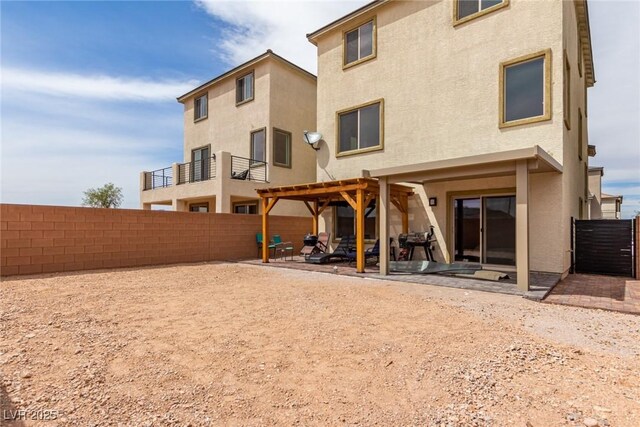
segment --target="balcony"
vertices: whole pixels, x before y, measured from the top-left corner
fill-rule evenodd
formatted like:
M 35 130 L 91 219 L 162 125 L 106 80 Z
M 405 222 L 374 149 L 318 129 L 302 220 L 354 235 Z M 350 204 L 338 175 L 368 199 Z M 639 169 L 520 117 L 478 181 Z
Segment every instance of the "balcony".
M 173 180 L 172 167 L 165 168 L 149 172 L 144 172 L 144 190 L 150 190 L 158 188 L 162 188 L 171 186 Z
M 185 184 L 209 181 L 218 178 L 256 182 L 268 182 L 268 163 L 264 161 L 231 155 L 227 152 L 219 152 L 208 158 L 184 163 L 175 163 L 170 167 L 142 173 L 142 190 L 146 191 L 179 186 Z M 220 164 L 218 169 L 218 161 Z
M 216 156 L 214 155 L 209 158 L 193 161 L 191 162 L 178 164 L 178 180 L 177 185 L 196 182 L 205 181 L 216 177 Z
M 244 180 L 260 182 L 267 182 L 267 163 L 263 161 L 235 156 L 231 156 L 231 178 L 237 180 Z

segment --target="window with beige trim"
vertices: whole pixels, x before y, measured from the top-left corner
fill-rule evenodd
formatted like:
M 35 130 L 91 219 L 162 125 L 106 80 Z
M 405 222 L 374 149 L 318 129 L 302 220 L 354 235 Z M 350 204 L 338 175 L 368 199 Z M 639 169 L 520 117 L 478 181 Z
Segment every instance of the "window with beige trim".
M 291 133 L 289 132 L 274 128 L 273 139 L 273 162 L 274 166 L 278 166 L 291 168 Z
M 578 125 L 577 123 L 578 129 L 577 128 L 578 134 L 578 155 L 579 161 L 583 159 L 584 152 L 583 131 L 583 121 L 582 114 L 580 109 L 578 109 Z
M 194 121 L 201 120 L 207 118 L 208 114 L 208 95 L 204 94 L 194 100 Z
M 376 56 L 376 43 L 375 30 L 376 32 L 375 18 L 355 28 L 344 33 L 343 52 L 343 67 L 351 66 L 372 58 Z
M 551 118 L 550 100 L 551 82 L 550 69 L 551 51 L 547 50 L 501 63 L 500 69 L 500 114 L 499 127 L 507 127 L 547 120 Z
M 580 39 L 578 37 L 578 71 L 581 78 L 583 74 L 583 59 L 582 44 Z
M 349 110 L 345 110 L 337 113 L 337 119 L 338 123 L 337 128 L 337 155 L 341 155 L 352 154 L 365 151 L 370 151 L 382 149 L 383 144 L 382 140 L 383 128 L 382 124 L 383 120 L 383 101 L 379 100 Z
M 463 23 L 505 7 L 509 5 L 509 0 L 454 0 L 453 4 L 454 6 L 454 25 L 462 24 Z
M 258 202 L 236 202 L 232 204 L 233 208 L 233 213 L 238 214 L 258 214 Z
M 266 160 L 266 129 L 262 129 L 251 132 L 250 158 L 252 160 L 263 162 L 267 161 Z
M 253 100 L 254 96 L 254 73 L 253 71 L 241 77 L 236 80 L 236 105 L 237 105 Z
M 564 81 L 563 100 L 564 122 L 568 130 L 571 128 L 571 73 L 569 60 L 567 55 L 565 51 L 564 58 Z

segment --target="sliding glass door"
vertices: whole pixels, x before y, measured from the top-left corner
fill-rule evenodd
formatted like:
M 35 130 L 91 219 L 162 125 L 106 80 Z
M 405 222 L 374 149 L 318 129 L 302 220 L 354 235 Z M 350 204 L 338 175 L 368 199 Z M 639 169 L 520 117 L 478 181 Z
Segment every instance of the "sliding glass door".
M 454 261 L 475 262 L 504 265 L 515 265 L 515 196 L 510 195 L 502 196 L 484 196 L 454 199 L 453 207 L 454 227 Z
M 511 265 L 515 265 L 515 196 L 498 196 L 484 198 L 484 208 L 483 212 L 484 222 L 484 249 L 483 253 L 484 257 L 484 262 L 490 264 Z

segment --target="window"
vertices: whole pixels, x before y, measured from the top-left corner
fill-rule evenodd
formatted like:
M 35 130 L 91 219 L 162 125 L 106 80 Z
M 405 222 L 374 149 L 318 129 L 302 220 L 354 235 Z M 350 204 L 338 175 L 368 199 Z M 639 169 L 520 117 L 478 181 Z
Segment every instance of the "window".
M 583 74 L 583 59 L 582 44 L 580 39 L 578 37 L 578 71 L 581 78 Z
M 237 79 L 236 84 L 236 105 L 237 105 L 253 100 L 254 96 L 254 75 L 253 70 L 252 72 L 244 76 Z
M 276 166 L 286 167 L 291 168 L 291 133 L 281 130 L 274 128 L 273 143 L 273 164 Z
M 339 206 L 334 208 L 334 235 L 337 240 L 345 236 L 351 235 L 355 235 L 356 229 L 356 221 L 353 208 L 350 206 Z M 376 212 L 375 205 L 371 204 L 365 211 L 365 240 L 374 240 L 376 237 Z
M 578 155 L 579 161 L 583 159 L 584 148 L 583 143 L 583 120 L 581 111 L 579 108 L 578 113 L 578 130 L 577 128 L 578 134 Z
M 375 32 L 376 30 L 375 19 L 374 19 L 356 28 L 345 33 L 344 38 L 343 52 L 344 52 L 343 66 L 348 67 L 375 57 L 376 53 L 376 43 Z
M 233 213 L 238 214 L 258 214 L 258 206 L 257 202 L 239 202 L 237 203 L 233 203 Z
M 564 60 L 565 64 L 564 69 L 564 87 L 563 96 L 564 105 L 563 103 L 564 111 L 564 122 L 568 130 L 571 126 L 570 120 L 571 118 L 571 77 L 569 60 L 567 55 L 565 51 Z
M 547 120 L 551 119 L 550 100 L 550 69 L 551 51 L 547 50 L 502 63 L 500 69 L 500 127 L 507 127 Z
M 207 146 L 192 150 L 192 159 L 190 167 L 190 182 L 206 180 L 210 179 L 211 162 L 210 151 L 210 146 Z
M 254 160 L 264 162 L 266 161 L 266 131 L 263 127 L 263 129 L 258 130 L 251 133 L 251 139 L 250 156 L 251 160 Z
M 338 144 L 337 155 L 353 154 L 358 152 L 378 150 L 383 148 L 382 139 L 383 129 L 382 125 L 383 101 L 379 100 L 350 110 L 346 110 L 338 113 Z
M 510 0 L 454 0 L 454 25 L 458 25 L 502 8 L 508 6 Z
M 194 121 L 196 121 L 207 118 L 208 112 L 208 95 L 206 94 L 195 99 L 194 104 Z
M 205 213 L 209 212 L 209 206 L 208 202 L 206 203 L 202 203 L 190 204 L 189 207 L 189 211 L 192 212 L 200 212 Z

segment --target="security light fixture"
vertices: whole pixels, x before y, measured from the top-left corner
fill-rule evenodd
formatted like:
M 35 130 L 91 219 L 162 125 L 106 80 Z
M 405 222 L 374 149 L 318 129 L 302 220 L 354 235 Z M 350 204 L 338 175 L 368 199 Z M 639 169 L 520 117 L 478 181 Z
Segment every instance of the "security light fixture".
M 437 206 L 437 197 L 430 197 L 429 200 L 429 206 L 433 206 L 431 207 Z
M 312 148 L 317 151 L 320 148 L 317 146 L 318 142 L 322 139 L 322 134 L 318 132 L 310 132 L 305 130 L 304 133 L 305 142 Z

